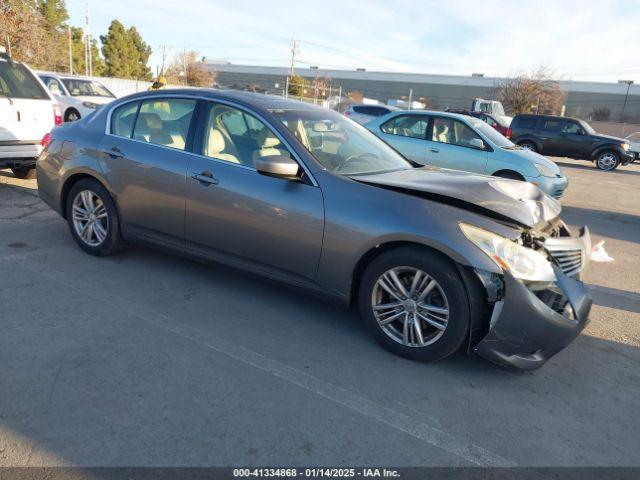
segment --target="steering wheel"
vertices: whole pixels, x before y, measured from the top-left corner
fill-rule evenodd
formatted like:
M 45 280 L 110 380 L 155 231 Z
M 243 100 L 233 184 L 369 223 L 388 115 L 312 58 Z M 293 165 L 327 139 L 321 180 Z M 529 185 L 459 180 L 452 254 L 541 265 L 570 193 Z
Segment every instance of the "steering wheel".
M 336 173 L 342 173 L 344 169 L 350 162 L 360 160 L 364 157 L 371 156 L 375 157 L 375 155 L 371 153 L 366 152 L 361 154 L 354 154 L 350 155 L 343 160 L 332 170 Z

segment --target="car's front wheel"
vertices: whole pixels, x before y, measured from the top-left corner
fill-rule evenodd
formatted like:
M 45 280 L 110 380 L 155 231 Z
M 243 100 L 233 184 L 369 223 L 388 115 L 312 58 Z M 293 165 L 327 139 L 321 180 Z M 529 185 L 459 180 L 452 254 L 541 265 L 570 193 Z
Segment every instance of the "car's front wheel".
M 595 162 L 597 168 L 603 171 L 609 171 L 613 170 L 618 167 L 620 161 L 618 156 L 615 152 L 611 151 L 606 151 L 599 154 Z
M 408 247 L 389 251 L 374 259 L 364 272 L 359 291 L 359 307 L 364 323 L 381 345 L 398 355 L 415 360 L 432 361 L 447 357 L 459 348 L 467 336 L 470 318 L 467 294 L 459 273 L 449 260 L 432 251 L 417 247 Z
M 10 168 L 15 177 L 22 179 L 32 179 L 36 178 L 36 170 L 34 166 L 30 166 L 26 167 L 16 167 Z
M 80 113 L 76 110 L 72 108 L 71 108 L 66 111 L 64 121 L 67 122 L 73 122 L 78 120 L 81 118 Z
M 71 233 L 78 245 L 87 253 L 97 256 L 108 256 L 121 250 L 124 244 L 121 237 L 119 219 L 115 205 L 108 191 L 96 180 L 87 178 L 79 181 L 71 189 L 67 198 L 66 207 L 66 215 Z

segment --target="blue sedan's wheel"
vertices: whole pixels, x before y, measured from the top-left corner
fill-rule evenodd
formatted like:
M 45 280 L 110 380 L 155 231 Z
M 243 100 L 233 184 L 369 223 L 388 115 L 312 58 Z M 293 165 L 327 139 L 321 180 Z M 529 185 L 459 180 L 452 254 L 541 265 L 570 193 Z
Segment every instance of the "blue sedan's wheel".
M 453 263 L 438 254 L 427 249 L 406 247 L 384 253 L 370 264 L 363 275 L 359 293 L 359 305 L 363 320 L 376 339 L 386 348 L 402 356 L 416 360 L 430 361 L 446 357 L 458 349 L 467 335 L 470 318 L 467 295 L 462 281 Z

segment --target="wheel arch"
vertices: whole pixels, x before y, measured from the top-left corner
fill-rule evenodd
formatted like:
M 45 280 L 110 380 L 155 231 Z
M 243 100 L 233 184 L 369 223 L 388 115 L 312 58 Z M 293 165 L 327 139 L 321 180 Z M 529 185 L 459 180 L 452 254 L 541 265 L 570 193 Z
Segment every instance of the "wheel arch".
M 62 186 L 60 197 L 60 202 L 61 214 L 66 220 L 67 216 L 66 213 L 68 196 L 73 186 L 83 179 L 91 179 L 96 181 L 109 192 L 116 208 L 119 217 L 120 215 L 120 209 L 116 197 L 105 183 L 105 182 L 93 174 L 82 171 L 73 174 L 66 178 Z
M 620 161 L 621 155 L 620 149 L 616 145 L 610 144 L 606 144 L 597 147 L 592 151 L 591 156 L 591 161 L 595 161 L 599 155 L 610 150 L 613 154 L 614 152 Z
M 508 173 L 517 176 L 519 180 L 524 181 L 526 181 L 525 177 L 520 173 L 514 170 L 506 168 L 507 169 L 503 168 L 490 175 L 495 176 L 501 176 L 500 174 Z
M 68 106 L 65 110 L 63 116 L 63 118 L 67 119 L 66 118 L 70 111 L 73 111 L 77 113 L 80 119 L 82 116 L 77 108 L 73 106 Z
M 350 288 L 349 289 L 348 305 L 352 306 L 357 298 L 361 280 L 364 273 L 367 267 L 370 263 L 381 255 L 392 250 L 408 247 L 413 247 L 427 250 L 437 254 L 448 261 L 455 266 L 461 265 L 454 258 L 441 250 L 426 244 L 409 240 L 392 240 L 374 246 L 361 255 L 354 267 L 352 271 Z

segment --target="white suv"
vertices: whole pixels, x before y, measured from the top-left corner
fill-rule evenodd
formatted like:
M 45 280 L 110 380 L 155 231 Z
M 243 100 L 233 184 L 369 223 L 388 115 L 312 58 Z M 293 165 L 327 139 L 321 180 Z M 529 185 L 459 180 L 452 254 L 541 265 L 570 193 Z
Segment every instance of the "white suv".
M 108 103 L 116 99 L 115 95 L 110 91 L 101 83 L 90 78 L 44 72 L 37 72 L 40 78 L 54 96 L 61 108 L 63 113 L 63 119 L 65 122 L 74 121 L 86 116 Z
M 0 46 L 0 169 L 11 168 L 12 172 L 19 178 L 35 178 L 35 163 L 42 149 L 42 143 L 46 134 L 50 132 L 54 126 L 63 123 L 59 108 L 55 102 L 54 98 L 41 81 L 25 63 L 13 61 Z

